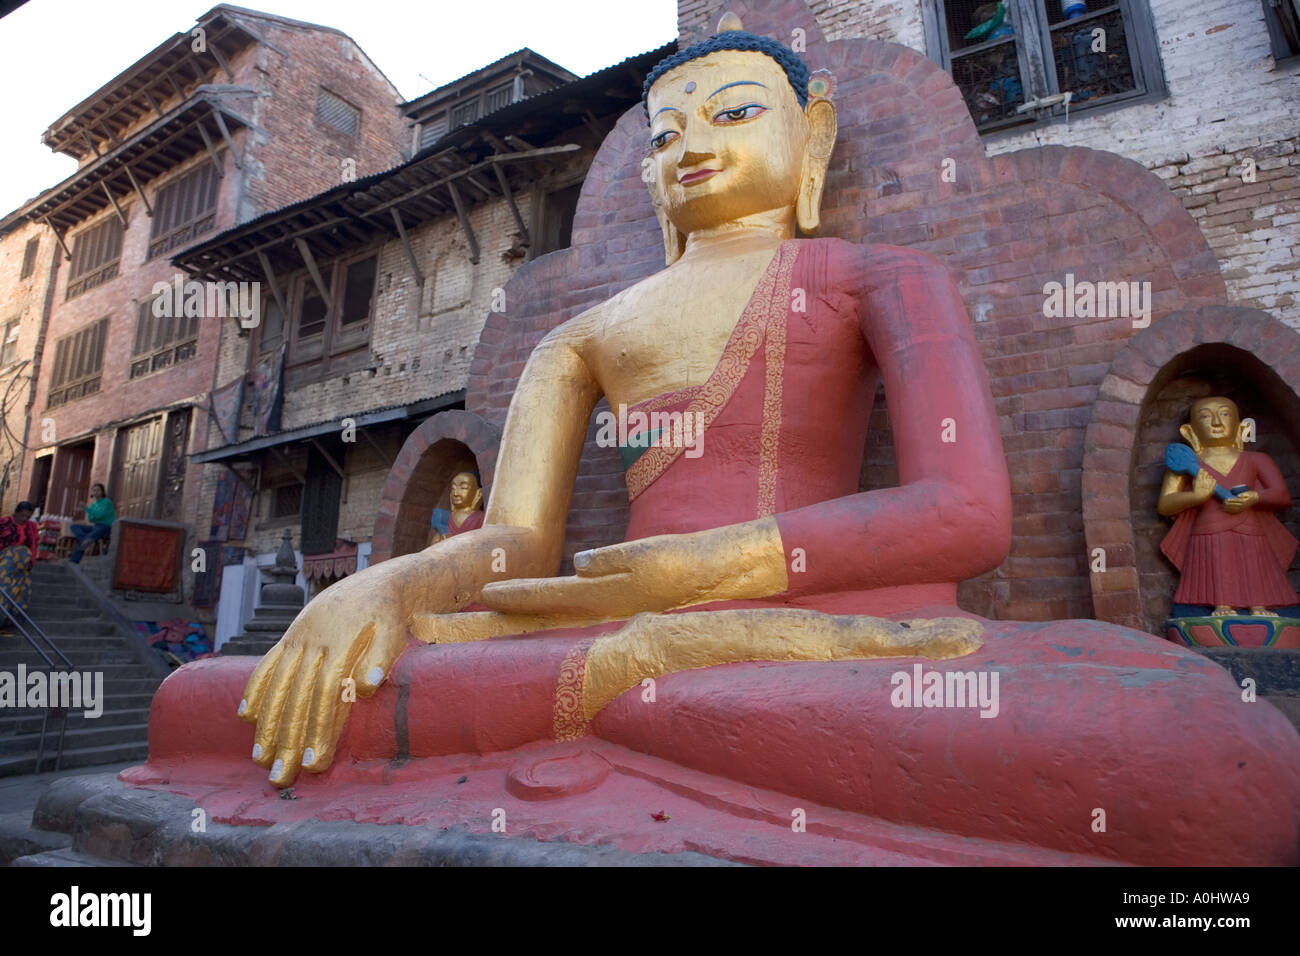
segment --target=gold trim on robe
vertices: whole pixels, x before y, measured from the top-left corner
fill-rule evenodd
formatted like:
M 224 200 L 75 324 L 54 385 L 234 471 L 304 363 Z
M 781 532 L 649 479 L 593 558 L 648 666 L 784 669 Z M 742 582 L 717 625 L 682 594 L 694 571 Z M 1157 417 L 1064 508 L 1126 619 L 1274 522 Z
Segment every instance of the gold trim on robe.
M 762 344 L 767 365 L 763 409 L 758 517 L 774 513 L 785 343 L 785 322 L 789 312 L 791 279 L 799 251 L 798 240 L 788 240 L 780 246 L 766 269 L 735 327 L 713 372 L 694 396 L 683 414 L 703 423 L 699 434 L 703 435 L 729 402 L 748 371 L 754 356 Z M 634 500 L 675 462 L 686 448 L 653 444 L 628 469 L 625 476 L 630 501 Z M 690 393 L 691 389 L 684 389 L 670 396 L 660 396 L 648 401 L 657 404 L 663 399 Z

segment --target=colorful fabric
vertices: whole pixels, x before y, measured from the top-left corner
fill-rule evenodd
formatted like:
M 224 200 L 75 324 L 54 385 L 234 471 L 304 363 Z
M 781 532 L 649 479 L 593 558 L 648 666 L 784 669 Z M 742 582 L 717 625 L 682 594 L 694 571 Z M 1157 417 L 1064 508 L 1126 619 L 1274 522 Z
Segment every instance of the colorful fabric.
M 209 539 L 216 541 L 241 540 L 246 537 L 253 496 L 251 488 L 232 469 L 227 469 L 220 475 L 215 493 Z
M 11 545 L 0 550 L 0 587 L 21 609 L 26 610 L 30 599 L 31 581 L 32 551 L 24 545 Z
M 123 522 L 120 526 L 120 536 L 113 588 L 164 593 L 176 590 L 180 552 L 184 539 L 184 530 Z
M 150 646 L 166 657 L 172 666 L 212 656 L 212 647 L 201 623 L 178 618 L 161 622 L 137 621 L 132 622 L 138 635 Z
M 105 497 L 90 503 L 86 506 L 86 519 L 94 524 L 112 525 L 116 518 L 115 507 L 109 498 Z
M 261 436 L 280 431 L 281 425 L 282 390 L 285 348 L 283 344 L 273 355 L 259 363 L 254 372 L 252 385 L 255 426 L 255 435 Z
M 31 553 L 36 553 L 38 546 L 38 529 L 36 523 L 30 520 L 21 525 L 11 516 L 0 517 L 0 550 L 14 545 L 21 545 L 27 547 Z
M 211 415 L 221 434 L 221 445 L 237 442 L 240 412 L 242 401 L 243 381 L 242 377 L 229 385 L 212 392 L 210 396 Z

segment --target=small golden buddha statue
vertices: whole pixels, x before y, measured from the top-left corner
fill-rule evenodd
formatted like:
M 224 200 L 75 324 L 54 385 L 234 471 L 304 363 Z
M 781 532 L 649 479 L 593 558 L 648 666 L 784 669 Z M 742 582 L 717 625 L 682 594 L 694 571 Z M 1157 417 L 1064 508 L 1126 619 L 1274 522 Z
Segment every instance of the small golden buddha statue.
M 1166 471 L 1157 507 L 1162 516 L 1177 518 L 1160 549 L 1182 573 L 1174 604 L 1212 606 L 1212 617 L 1236 615 L 1238 608 L 1248 608 L 1252 615 L 1277 616 L 1273 608 L 1297 605 L 1300 600 L 1285 575 L 1297 548 L 1297 540 L 1282 526 L 1273 512 L 1290 506 L 1290 497 L 1279 469 L 1266 453 L 1245 451 L 1246 426 L 1234 401 L 1221 395 L 1196 400 L 1180 433 L 1188 444 L 1171 444 L 1166 451 Z
M 470 472 L 461 472 L 453 477 L 450 488 L 450 500 L 451 508 L 447 533 L 440 533 L 435 528 L 431 534 L 429 543 L 433 544 L 463 533 L 482 527 L 484 517 L 482 489 L 476 476 Z

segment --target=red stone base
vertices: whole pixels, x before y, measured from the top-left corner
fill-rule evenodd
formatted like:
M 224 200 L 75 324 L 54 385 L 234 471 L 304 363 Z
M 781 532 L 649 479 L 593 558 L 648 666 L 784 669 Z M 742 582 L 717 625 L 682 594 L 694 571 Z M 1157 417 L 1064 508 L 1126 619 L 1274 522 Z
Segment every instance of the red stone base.
M 593 735 L 563 744 L 550 741 L 556 680 L 576 633 L 410 649 L 376 696 L 354 706 L 334 767 L 322 775 L 301 774 L 292 800 L 282 799 L 250 759 L 254 729 L 233 716 L 254 660 L 221 659 L 191 663 L 171 676 L 155 696 L 150 727 L 150 762 L 121 775 L 126 783 L 189 795 L 218 822 L 261 824 L 307 818 L 447 827 L 492 834 L 495 809 L 504 811 L 505 835 L 610 845 L 634 851 L 691 849 L 730 860 L 776 863 L 1014 863 L 1119 862 L 1161 865 L 1295 864 L 1300 861 L 1300 734 L 1271 704 L 1245 701 L 1230 674 L 1202 656 L 1149 635 L 1094 621 L 1025 624 L 989 621 L 984 648 L 959 660 L 735 664 L 660 677 L 653 704 L 636 687 L 611 703 L 592 724 Z M 925 670 L 999 673 L 999 715 L 986 720 L 976 708 L 896 707 L 892 675 Z

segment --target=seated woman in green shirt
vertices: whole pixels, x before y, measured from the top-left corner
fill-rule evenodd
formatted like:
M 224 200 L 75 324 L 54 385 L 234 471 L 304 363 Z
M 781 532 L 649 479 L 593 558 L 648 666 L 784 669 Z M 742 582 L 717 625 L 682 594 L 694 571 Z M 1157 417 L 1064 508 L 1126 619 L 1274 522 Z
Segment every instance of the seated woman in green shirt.
M 70 532 L 78 539 L 78 545 L 69 558 L 70 563 L 79 563 L 86 547 L 90 542 L 108 537 L 116 517 L 114 505 L 106 495 L 104 486 L 98 482 L 91 486 L 90 499 L 86 507 L 86 517 L 92 524 L 71 524 Z

